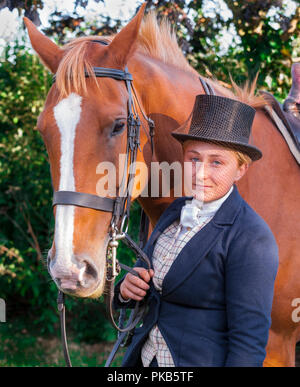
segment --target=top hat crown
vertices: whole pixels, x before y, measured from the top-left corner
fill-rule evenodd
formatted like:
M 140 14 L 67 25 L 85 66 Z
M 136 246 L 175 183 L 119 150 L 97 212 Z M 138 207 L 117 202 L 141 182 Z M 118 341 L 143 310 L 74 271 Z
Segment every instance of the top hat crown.
M 247 154 L 254 162 L 262 157 L 262 152 L 256 147 L 249 144 L 251 129 L 255 114 L 255 109 L 245 103 L 225 97 L 201 94 L 196 96 L 193 110 L 189 119 L 179 128 L 171 133 L 173 137 L 182 143 L 187 140 L 196 140 L 216 143 Z M 186 132 L 188 127 L 188 133 Z

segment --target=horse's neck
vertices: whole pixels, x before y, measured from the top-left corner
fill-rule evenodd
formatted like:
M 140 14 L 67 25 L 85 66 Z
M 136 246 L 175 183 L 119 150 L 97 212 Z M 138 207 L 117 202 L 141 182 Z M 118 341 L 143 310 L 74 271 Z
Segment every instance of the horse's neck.
M 156 159 L 160 162 L 165 161 L 170 161 L 170 156 L 174 161 L 178 159 L 178 151 L 171 150 L 179 143 L 169 134 L 174 130 L 180 126 L 188 117 L 194 104 L 195 96 L 203 91 L 197 72 L 191 68 L 191 72 L 185 71 L 152 58 L 143 58 L 138 65 L 135 62 L 134 77 L 134 82 L 141 99 L 143 107 L 147 113 L 155 122 Z
M 270 210 L 276 208 L 280 209 L 280 213 L 289 213 L 284 208 L 289 205 L 289 201 L 294 200 L 293 209 L 290 216 L 292 217 L 300 212 L 300 201 L 295 199 L 299 197 L 300 187 L 300 174 L 299 167 L 286 144 L 284 138 L 278 130 L 270 117 L 263 108 L 258 108 L 252 128 L 252 135 L 253 139 L 252 144 L 261 150 L 263 155 L 262 159 L 254 163 L 244 177 L 237 184 L 241 194 L 250 205 L 254 207 L 257 212 L 275 228 L 278 221 L 278 212 Z M 269 198 L 263 201 L 262 198 Z
M 263 153 L 263 159 L 249 169 L 246 175 L 237 184 L 241 194 L 245 199 L 267 222 L 275 233 L 280 225 L 277 211 L 269 210 L 277 207 L 280 201 L 283 214 L 289 214 L 290 218 L 295 217 L 299 212 L 300 201 L 296 201 L 300 191 L 299 168 L 286 146 L 282 137 L 275 127 L 270 118 L 262 109 L 258 109 L 252 131 L 254 143 Z M 196 73 L 191 70 L 191 73 L 177 69 L 174 67 L 152 59 L 143 58 L 135 63 L 136 73 L 135 82 L 145 110 L 155 120 L 155 150 L 154 161 L 171 163 L 182 158 L 182 150 L 178 142 L 171 136 L 170 132 L 180 126 L 188 117 L 192 109 L 196 95 L 204 92 Z M 154 226 L 165 209 L 174 199 L 171 192 L 170 197 L 148 198 L 138 198 L 139 202 L 143 207 Z M 288 193 L 291 201 L 281 201 Z M 217 95 L 222 95 L 222 90 L 216 89 Z M 293 199 L 293 208 L 288 208 Z M 276 149 L 276 157 L 274 157 L 274 149 Z
M 182 149 L 180 144 L 172 137 L 170 133 L 177 128 L 187 119 L 190 114 L 194 104 L 195 96 L 203 92 L 197 73 L 191 69 L 191 72 L 181 70 L 157 60 L 149 58 L 142 58 L 139 63 L 137 60 L 133 65 L 134 82 L 136 89 L 145 111 L 155 122 L 154 150 L 152 161 L 172 163 L 175 161 L 182 161 Z M 151 197 L 138 199 L 141 204 L 150 218 L 152 224 L 155 225 L 158 219 L 164 210 L 174 199 L 173 191 L 171 187 L 170 197 L 165 197 L 153 198 Z M 149 172 L 150 170 L 151 157 L 147 162 Z M 145 135 L 142 130 L 141 135 Z

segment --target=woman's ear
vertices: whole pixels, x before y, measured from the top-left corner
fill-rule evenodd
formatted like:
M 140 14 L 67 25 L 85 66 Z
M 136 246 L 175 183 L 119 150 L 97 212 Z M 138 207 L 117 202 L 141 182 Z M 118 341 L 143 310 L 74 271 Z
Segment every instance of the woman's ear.
M 247 171 L 249 167 L 249 164 L 245 163 L 238 167 L 238 168 L 236 176 L 235 181 L 237 181 L 241 179 Z

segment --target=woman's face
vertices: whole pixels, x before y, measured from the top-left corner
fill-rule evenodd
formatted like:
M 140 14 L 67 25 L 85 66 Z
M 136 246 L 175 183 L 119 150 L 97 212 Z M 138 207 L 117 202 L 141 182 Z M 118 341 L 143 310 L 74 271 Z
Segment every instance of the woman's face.
M 233 151 L 220 145 L 198 141 L 189 140 L 184 142 L 184 175 L 185 191 L 188 196 L 192 196 L 203 202 L 208 202 L 219 199 L 227 193 L 233 184 L 237 181 L 244 175 L 248 168 L 248 164 L 238 165 L 237 158 Z

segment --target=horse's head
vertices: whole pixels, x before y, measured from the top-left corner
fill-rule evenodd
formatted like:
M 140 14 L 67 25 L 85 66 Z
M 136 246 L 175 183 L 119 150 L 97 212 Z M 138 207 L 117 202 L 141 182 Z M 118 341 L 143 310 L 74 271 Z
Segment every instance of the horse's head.
M 51 174 L 54 191 L 73 191 L 102 196 L 107 196 L 106 186 L 102 184 L 107 171 L 104 166 L 114 165 L 116 175 L 115 188 L 118 189 L 120 176 L 127 172 L 123 162 L 119 168 L 119 154 L 126 154 L 127 135 L 128 93 L 125 81 L 120 81 L 107 77 L 101 78 L 85 77 L 85 70 L 92 74 L 92 67 L 100 67 L 124 70 L 129 58 L 133 53 L 136 39 L 146 4 L 144 4 L 136 16 L 113 39 L 105 38 L 109 45 L 103 45 L 96 41 L 99 37 L 78 39 L 61 48 L 37 30 L 31 22 L 25 18 L 25 22 L 32 45 L 44 64 L 56 75 L 56 80 L 48 94 L 44 109 L 38 120 L 38 129 L 45 143 L 49 157 Z M 106 276 L 106 252 L 112 213 L 73 205 L 58 204 L 54 206 L 55 232 L 52 246 L 48 253 L 48 265 L 51 276 L 62 291 L 81 297 L 99 297 L 103 292 Z M 117 195 L 112 192 L 112 197 Z M 133 192 L 133 197 L 138 196 Z

